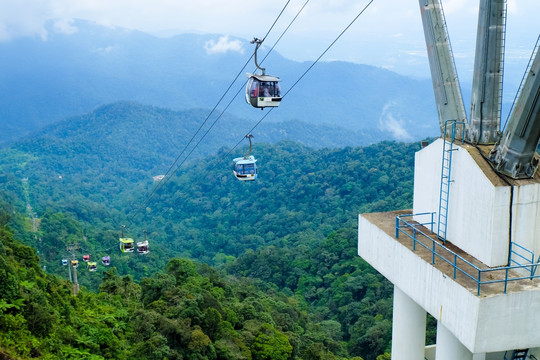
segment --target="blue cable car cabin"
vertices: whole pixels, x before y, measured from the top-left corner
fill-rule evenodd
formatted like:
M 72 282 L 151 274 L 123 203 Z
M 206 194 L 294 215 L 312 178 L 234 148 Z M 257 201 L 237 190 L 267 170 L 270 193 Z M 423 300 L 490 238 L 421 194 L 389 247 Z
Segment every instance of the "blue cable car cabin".
M 279 83 L 281 80 L 277 77 L 266 75 L 248 74 L 247 75 L 249 79 L 246 86 L 246 102 L 256 108 L 273 107 L 278 107 L 282 99 L 281 90 Z
M 233 168 L 233 172 L 236 178 L 243 181 L 252 181 L 256 179 L 258 174 L 257 173 L 256 159 L 252 156 L 247 156 L 249 157 L 244 157 L 236 158 L 233 160 L 235 163 Z

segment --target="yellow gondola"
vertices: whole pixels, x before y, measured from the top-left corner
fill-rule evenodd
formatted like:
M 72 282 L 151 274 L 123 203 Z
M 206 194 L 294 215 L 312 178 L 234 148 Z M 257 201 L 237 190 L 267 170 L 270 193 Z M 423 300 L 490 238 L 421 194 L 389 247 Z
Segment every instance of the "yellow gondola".
M 98 271 L 97 270 L 97 263 L 95 262 L 88 262 L 88 270 L 92 272 Z
M 122 253 L 129 253 L 134 251 L 134 240 L 131 238 L 120 238 L 119 241 L 119 246 Z

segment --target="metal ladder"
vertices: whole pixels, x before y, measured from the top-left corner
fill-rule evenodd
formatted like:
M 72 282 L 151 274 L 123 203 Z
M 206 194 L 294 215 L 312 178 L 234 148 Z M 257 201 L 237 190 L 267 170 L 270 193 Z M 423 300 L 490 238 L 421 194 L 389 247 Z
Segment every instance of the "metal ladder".
M 446 120 L 445 125 L 444 134 L 447 134 L 448 127 L 450 126 L 450 139 L 444 138 L 443 141 L 442 163 L 441 174 L 440 197 L 439 205 L 438 218 L 438 227 L 437 234 L 438 238 L 444 242 L 446 241 L 449 199 L 450 191 L 451 175 L 452 155 L 454 151 L 459 149 L 454 146 L 456 139 L 456 127 L 461 125 L 463 128 L 461 134 L 465 134 L 465 124 L 463 121 L 451 120 Z
M 504 9 L 502 14 L 503 20 L 503 25 L 504 29 L 501 34 L 502 40 L 503 45 L 500 50 L 501 52 L 500 57 L 501 61 L 500 65 L 501 72 L 505 73 L 504 72 L 504 59 L 506 39 L 507 15 L 507 0 L 504 0 Z M 498 118 L 500 123 L 502 120 L 502 115 L 503 93 L 503 77 L 501 76 L 499 84 L 499 106 L 497 112 L 497 120 Z

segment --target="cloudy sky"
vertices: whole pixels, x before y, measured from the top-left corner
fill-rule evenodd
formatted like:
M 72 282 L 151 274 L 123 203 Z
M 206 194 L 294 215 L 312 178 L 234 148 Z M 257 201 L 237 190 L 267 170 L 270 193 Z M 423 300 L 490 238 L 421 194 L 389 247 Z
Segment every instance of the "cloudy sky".
M 264 35 L 287 1 L 218 0 L 0 0 L 0 41 L 9 41 L 14 38 L 24 36 L 37 36 L 47 40 L 46 22 L 54 23 L 56 31 L 69 32 L 77 31 L 71 24 L 72 19 L 77 18 L 94 21 L 100 24 L 140 30 L 161 36 L 190 32 L 223 34 L 248 39 Z M 374 0 L 369 8 L 322 60 L 342 60 L 384 67 L 406 75 L 428 77 L 427 61 L 419 8 L 418 0 Z M 275 49 L 286 57 L 295 60 L 314 60 L 367 4 L 370 0 L 311 0 Z M 525 66 L 540 31 L 540 23 L 537 19 L 540 8 L 540 0 L 508 0 L 507 49 L 506 61 L 510 72 Z M 444 7 L 460 77 L 466 82 L 471 78 L 479 0 L 443 0 Z M 266 41 L 271 45 L 307 0 L 290 0 L 286 10 Z

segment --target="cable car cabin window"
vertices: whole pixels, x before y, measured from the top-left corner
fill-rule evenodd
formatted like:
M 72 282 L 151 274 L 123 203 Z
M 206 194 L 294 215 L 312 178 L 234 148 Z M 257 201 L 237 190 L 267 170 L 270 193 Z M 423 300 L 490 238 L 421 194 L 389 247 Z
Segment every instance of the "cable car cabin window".
M 255 78 L 250 78 L 248 82 L 247 88 L 249 89 L 249 98 L 264 97 L 281 97 L 281 89 L 279 83 L 276 81 L 261 81 Z
M 249 163 L 251 164 L 235 164 L 235 165 L 234 169 L 236 173 L 242 175 L 255 174 L 256 172 L 256 167 L 254 163 Z
M 280 97 L 281 95 L 281 89 L 278 82 L 276 81 L 262 81 L 260 87 L 259 96 L 266 97 Z
M 259 82 L 258 80 L 254 78 L 250 78 L 248 83 L 249 95 L 250 98 L 254 98 L 258 97 L 259 87 Z
M 259 91 L 259 97 L 280 97 L 281 95 L 281 90 L 278 82 L 270 82 L 266 81 L 268 82 L 260 82 Z

